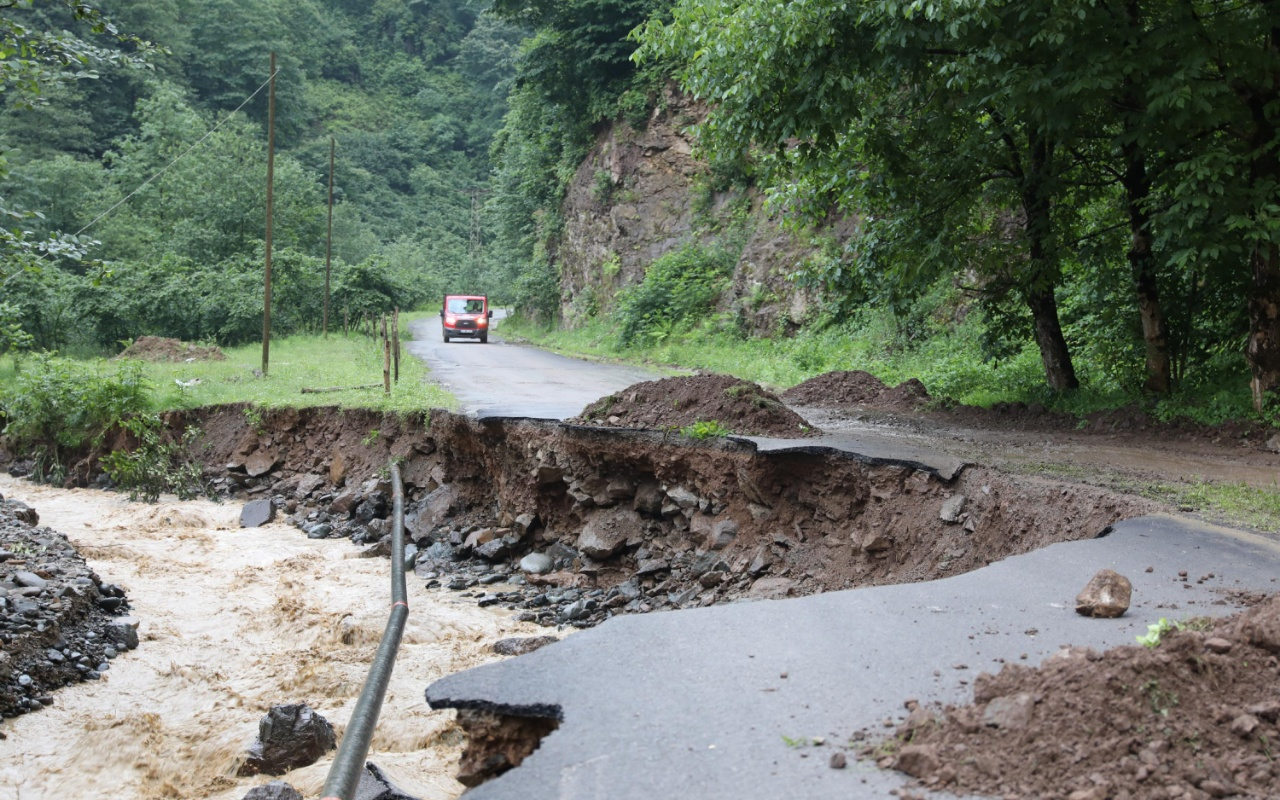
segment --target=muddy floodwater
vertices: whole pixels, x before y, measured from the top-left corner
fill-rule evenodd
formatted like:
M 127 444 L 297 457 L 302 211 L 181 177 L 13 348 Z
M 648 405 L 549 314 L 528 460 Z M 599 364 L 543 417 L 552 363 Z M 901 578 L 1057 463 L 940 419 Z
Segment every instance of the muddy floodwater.
M 239 800 L 249 788 L 272 778 L 236 778 L 235 770 L 268 707 L 281 703 L 308 703 L 342 733 L 385 624 L 389 599 L 389 564 L 385 558 L 359 558 L 349 540 L 308 540 L 297 529 L 278 523 L 256 529 L 238 528 L 239 504 L 202 501 L 141 504 L 107 491 L 51 489 L 0 476 L 0 493 L 35 507 L 44 525 L 65 533 L 103 579 L 124 586 L 139 626 L 140 647 L 115 659 L 101 679 L 57 690 L 53 707 L 3 722 L 6 741 L 0 741 L 0 800 L 41 800 L 45 798 L 201 798 Z M 411 614 L 369 757 L 406 790 L 423 798 L 453 798 L 464 789 L 453 778 L 462 739 L 451 711 L 431 711 L 424 702 L 423 687 L 441 676 L 496 659 L 488 647 L 499 638 L 545 633 L 545 629 L 513 621 L 507 612 L 480 608 L 409 578 Z M 318 795 L 329 765 L 329 758 L 281 777 L 309 796 Z

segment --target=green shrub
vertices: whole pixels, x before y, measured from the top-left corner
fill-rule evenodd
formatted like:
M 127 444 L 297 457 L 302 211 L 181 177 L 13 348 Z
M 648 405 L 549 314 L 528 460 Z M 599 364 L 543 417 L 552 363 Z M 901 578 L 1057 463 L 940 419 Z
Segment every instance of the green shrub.
M 650 264 L 642 283 L 620 292 L 616 315 L 619 325 L 619 342 L 622 347 L 661 342 L 673 333 L 694 325 L 712 309 L 732 270 L 735 259 L 725 248 L 705 248 L 691 244 L 662 256 Z
M 680 433 L 687 437 L 695 439 L 703 439 L 728 436 L 733 432 L 717 420 L 703 421 L 699 420 L 680 429 Z
M 204 479 L 202 466 L 190 457 L 190 450 L 199 432 L 193 427 L 187 428 L 180 439 L 165 441 L 159 418 L 149 415 L 140 415 L 126 420 L 123 426 L 138 438 L 139 445 L 130 451 L 120 450 L 105 455 L 101 460 L 104 470 L 120 489 L 127 490 L 131 500 L 142 500 L 153 503 L 158 501 L 161 493 L 175 493 L 181 500 L 193 499 L 203 492 L 208 494 Z
M 3 419 L 4 430 L 15 450 L 31 452 L 37 464 L 32 476 L 37 480 L 56 481 L 65 475 L 67 458 L 81 450 L 99 443 L 107 431 L 148 410 L 150 390 L 139 363 L 126 362 L 119 366 L 107 366 L 105 362 L 82 363 L 47 355 L 38 358 L 9 384 L 0 389 L 0 415 Z

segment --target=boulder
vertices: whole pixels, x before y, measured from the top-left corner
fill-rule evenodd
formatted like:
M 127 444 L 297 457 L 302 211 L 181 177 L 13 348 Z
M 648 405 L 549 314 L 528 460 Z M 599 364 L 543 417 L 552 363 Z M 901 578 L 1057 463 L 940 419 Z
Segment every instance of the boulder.
M 259 723 L 259 739 L 250 747 L 248 757 L 238 770 L 238 775 L 247 776 L 261 773 L 280 775 L 296 768 L 313 764 L 326 752 L 336 748 L 335 732 L 331 724 L 305 704 L 274 705 Z
M 372 762 L 366 762 L 365 769 L 361 774 L 354 796 L 356 800 L 419 800 L 395 785 L 386 774 Z
M 522 538 L 529 534 L 533 529 L 537 527 L 539 521 L 537 516 L 529 513 L 524 513 L 515 517 L 513 521 L 513 527 L 516 533 Z
M 258 477 L 270 473 L 280 461 L 279 457 L 275 452 L 259 449 L 250 454 L 245 460 L 244 465 L 247 475 L 251 477 Z
M 18 520 L 26 523 L 34 527 L 39 524 L 39 516 L 35 509 L 32 508 L 22 501 L 14 500 L 4 501 L 6 509 L 15 516 Z
M 956 523 L 960 521 L 960 517 L 966 501 L 966 496 L 962 494 L 957 494 L 949 498 L 943 502 L 939 516 L 942 521 L 949 523 Z
M 304 800 L 304 796 L 290 785 L 282 781 L 273 781 L 269 783 L 251 788 L 242 800 Z
M 347 464 L 341 448 L 335 447 L 332 453 L 329 469 L 329 482 L 335 486 L 343 486 L 345 483 Z
M 587 523 L 580 534 L 577 543 L 577 549 L 586 556 L 598 560 L 607 559 L 624 546 L 629 536 L 644 525 L 636 511 L 625 508 L 616 508 L 605 512 L 595 514 Z
M 1098 572 L 1076 597 L 1076 610 L 1080 615 L 1102 618 L 1113 618 L 1121 616 L 1129 609 L 1133 587 L 1128 579 L 1110 569 L 1105 569 Z
M 273 521 L 275 514 L 275 508 L 269 497 L 248 502 L 242 509 L 240 519 L 240 526 L 247 528 L 258 527 Z
M 534 574 L 545 574 L 551 572 L 554 567 L 554 562 L 551 557 L 543 553 L 534 552 L 527 555 L 522 558 L 519 565 L 522 571 Z
M 294 492 L 295 498 L 301 500 L 308 497 L 323 485 L 324 479 L 322 476 L 314 474 L 307 474 L 301 478 Z
M 493 652 L 501 655 L 516 656 L 526 654 L 559 640 L 554 636 L 537 636 L 535 637 L 520 637 L 503 639 L 494 643 L 491 648 Z
M 405 518 L 406 531 L 415 539 L 425 536 L 455 513 L 460 504 L 460 498 L 452 485 L 443 485 L 431 492 L 413 509 L 407 512 Z
M 682 487 L 674 487 L 667 492 L 667 497 L 681 509 L 690 509 L 698 507 L 699 503 L 699 497 L 691 491 Z
M 937 745 L 906 745 L 899 752 L 893 764 L 895 768 L 911 776 L 923 779 L 928 777 L 940 767 L 940 761 Z
M 664 496 L 658 483 L 652 480 L 643 482 L 636 488 L 632 506 L 638 512 L 652 516 L 658 516 L 661 512 L 664 502 Z
M 113 644 L 119 649 L 130 650 L 137 648 L 139 643 L 137 631 L 139 621 L 134 617 L 119 617 L 107 623 L 104 629 L 104 639 Z
M 738 532 L 738 525 L 733 519 L 727 519 L 716 523 L 713 528 L 711 534 L 708 538 L 707 547 L 712 550 L 721 550 L 729 546 L 734 540 Z
M 334 515 L 343 515 L 347 514 L 356 506 L 357 494 L 355 490 L 346 490 L 337 495 L 328 507 L 328 513 Z
M 1036 699 L 1029 693 L 1019 693 L 1012 695 L 995 698 L 988 703 L 982 714 L 981 721 L 984 726 L 1008 730 L 1023 730 L 1029 726 Z

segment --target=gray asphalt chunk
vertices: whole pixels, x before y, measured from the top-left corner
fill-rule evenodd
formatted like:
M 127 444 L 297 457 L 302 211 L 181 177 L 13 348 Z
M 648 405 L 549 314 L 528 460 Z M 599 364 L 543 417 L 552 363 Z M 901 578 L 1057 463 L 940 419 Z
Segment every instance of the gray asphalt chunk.
M 904 778 L 851 758 L 848 770 L 830 769 L 830 755 L 858 729 L 879 729 L 884 718 L 903 719 L 907 697 L 930 703 L 970 701 L 972 681 L 980 671 L 998 671 L 1002 660 L 1033 665 L 1067 645 L 1103 648 L 1130 643 L 1159 617 L 1223 616 L 1238 610 L 1223 589 L 1280 590 L 1280 545 L 1255 537 L 1172 517 L 1156 516 L 1121 522 L 1104 538 L 1058 544 L 962 575 L 932 582 L 865 588 L 792 599 L 721 605 L 683 611 L 621 616 L 527 655 L 445 677 L 426 688 L 432 707 L 466 707 L 558 717 L 562 723 L 522 765 L 468 792 L 468 798 L 882 798 Z M 1133 582 L 1133 607 L 1118 619 L 1089 619 L 1074 613 L 1075 593 L 1101 568 L 1112 568 Z M 1218 575 L 1202 586 L 1177 580 L 1179 569 Z M 823 746 L 795 746 L 814 737 L 826 738 Z
M 891 437 L 869 433 L 826 435 L 805 439 L 791 439 L 751 436 L 729 436 L 730 440 L 753 444 L 758 452 L 775 454 L 798 453 L 818 454 L 831 453 L 851 458 L 873 466 L 882 465 L 905 466 L 935 474 L 944 481 L 950 481 L 958 475 L 966 464 L 963 460 L 937 451 L 914 446 Z

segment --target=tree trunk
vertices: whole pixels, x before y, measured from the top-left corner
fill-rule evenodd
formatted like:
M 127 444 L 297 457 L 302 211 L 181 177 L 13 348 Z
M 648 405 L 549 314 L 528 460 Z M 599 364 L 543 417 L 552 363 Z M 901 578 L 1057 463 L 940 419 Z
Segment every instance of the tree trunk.
M 1280 400 L 1280 252 L 1275 245 L 1261 245 L 1255 249 L 1251 257 L 1251 289 L 1248 304 L 1250 331 L 1246 348 L 1246 356 L 1252 375 L 1251 385 L 1255 410 L 1261 412 L 1268 406 Z
M 1069 350 L 1061 329 L 1056 301 L 1052 287 L 1028 291 L 1026 300 L 1033 317 L 1035 338 L 1039 348 L 1049 387 L 1056 392 L 1078 388 L 1079 384 L 1074 369 Z
M 1021 196 L 1026 217 L 1026 232 L 1028 240 L 1029 269 L 1024 284 L 1023 293 L 1034 322 L 1034 334 L 1041 356 L 1047 383 L 1053 391 L 1060 392 L 1077 388 L 1079 384 L 1061 326 L 1054 292 L 1059 278 L 1058 262 L 1052 245 L 1053 225 L 1050 192 L 1047 184 L 1051 169 L 1052 147 L 1043 136 L 1032 134 L 1029 144 L 1026 173 L 1023 177 Z
M 1145 387 L 1148 391 L 1160 394 L 1169 394 L 1172 385 L 1168 327 L 1159 298 L 1155 259 L 1152 252 L 1152 237 L 1146 205 L 1150 195 L 1151 186 L 1146 172 L 1145 155 L 1134 142 L 1121 147 L 1127 164 L 1123 181 L 1131 233 L 1131 244 L 1127 255 L 1131 267 L 1145 346 L 1147 377 Z

